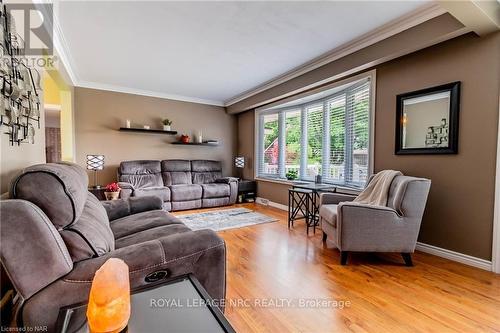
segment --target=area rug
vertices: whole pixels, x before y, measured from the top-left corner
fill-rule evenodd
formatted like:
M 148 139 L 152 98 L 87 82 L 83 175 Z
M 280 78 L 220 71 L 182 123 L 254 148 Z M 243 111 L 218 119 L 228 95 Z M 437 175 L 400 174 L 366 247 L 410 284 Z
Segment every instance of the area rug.
M 274 222 L 278 219 L 244 208 L 235 208 L 233 209 L 227 209 L 182 215 L 177 215 L 178 218 L 190 228 L 194 230 L 205 229 L 211 229 L 215 231 L 245 227 L 265 223 Z

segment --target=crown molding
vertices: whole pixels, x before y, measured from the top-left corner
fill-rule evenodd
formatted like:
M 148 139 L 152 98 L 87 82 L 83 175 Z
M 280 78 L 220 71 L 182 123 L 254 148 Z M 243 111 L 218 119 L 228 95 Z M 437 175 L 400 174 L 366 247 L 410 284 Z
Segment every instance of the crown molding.
M 80 81 L 74 86 L 85 88 L 94 89 L 124 93 L 159 98 L 187 102 L 209 105 L 220 106 L 224 107 L 224 103 L 221 101 L 217 101 L 206 99 L 185 96 L 173 94 L 169 94 L 160 92 L 132 88 L 114 85 L 85 81 Z
M 71 85 L 78 87 L 118 92 L 166 99 L 218 106 L 224 106 L 223 101 L 216 101 L 212 100 L 180 95 L 164 93 L 153 91 L 138 89 L 115 85 L 87 81 L 81 80 L 77 73 L 74 59 L 71 55 L 69 47 L 56 15 L 58 8 L 58 1 L 54 1 L 53 13 L 52 17 L 53 33 L 54 49 L 59 57 L 62 64 L 68 75 Z M 50 17 L 49 13 L 45 13 L 43 9 L 42 10 L 44 17 Z
M 74 70 L 74 60 L 69 52 L 69 48 L 67 42 L 61 29 L 57 17 L 54 12 L 53 21 L 53 36 L 54 48 L 58 55 L 69 77 L 70 81 L 70 85 L 76 85 L 79 80 L 78 76 Z
M 226 107 L 266 90 L 304 74 L 338 59 L 346 56 L 378 42 L 417 25 L 443 14 L 447 12 L 438 4 L 434 3 L 430 3 L 382 26 L 349 42 L 338 47 L 333 50 L 306 63 L 280 76 L 226 101 L 224 103 Z
M 77 74 L 75 63 L 70 53 L 68 45 L 61 28 L 56 13 L 58 1 L 54 1 L 53 29 L 54 39 L 54 48 L 59 56 L 73 86 L 147 96 L 189 102 L 226 107 L 306 73 L 335 60 L 341 58 L 389 37 L 443 14 L 447 12 L 439 4 L 433 3 L 424 6 L 378 28 L 366 34 L 288 72 L 239 95 L 226 101 L 217 101 L 188 96 L 177 95 L 148 90 L 136 89 L 122 86 L 86 81 L 81 80 Z

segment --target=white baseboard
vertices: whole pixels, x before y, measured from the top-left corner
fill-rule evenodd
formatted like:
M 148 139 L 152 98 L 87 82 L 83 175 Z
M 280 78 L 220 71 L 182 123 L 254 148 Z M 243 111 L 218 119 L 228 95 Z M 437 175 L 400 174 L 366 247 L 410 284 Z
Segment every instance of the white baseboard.
M 492 262 L 487 260 L 482 259 L 450 250 L 419 242 L 418 242 L 416 246 L 416 250 L 427 253 L 447 259 L 465 264 L 471 266 L 485 270 L 492 271 Z M 256 197 L 256 203 L 277 208 L 283 210 L 287 211 L 289 208 L 285 205 L 273 202 L 267 199 L 260 197 Z
M 490 261 L 468 255 L 446 249 L 441 248 L 431 245 L 419 242 L 418 242 L 416 246 L 416 250 L 434 255 L 454 261 L 485 270 L 492 271 L 492 262 Z
M 281 210 L 288 211 L 288 206 L 286 205 L 280 204 L 261 197 L 257 197 L 256 199 L 256 203 L 277 208 Z

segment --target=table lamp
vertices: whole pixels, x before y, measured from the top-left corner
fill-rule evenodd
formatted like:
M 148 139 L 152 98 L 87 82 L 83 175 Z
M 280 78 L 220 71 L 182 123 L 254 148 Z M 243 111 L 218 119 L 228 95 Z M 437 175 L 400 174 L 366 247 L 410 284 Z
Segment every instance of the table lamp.
M 104 160 L 105 156 L 103 155 L 87 155 L 87 169 L 90 170 L 94 171 L 94 184 L 93 188 L 98 189 L 102 187 L 97 183 L 97 173 L 99 170 L 103 170 L 104 166 Z
M 245 164 L 245 158 L 242 156 L 237 156 L 234 161 L 235 165 L 235 166 L 238 170 L 240 180 L 241 179 L 243 178 L 243 171 Z
M 129 270 L 128 266 L 123 260 L 116 258 L 109 258 L 96 272 L 92 282 L 87 310 L 87 316 L 90 332 L 95 333 L 101 333 L 120 332 L 127 326 L 130 316 L 131 311 L 130 302 L 130 293 Z

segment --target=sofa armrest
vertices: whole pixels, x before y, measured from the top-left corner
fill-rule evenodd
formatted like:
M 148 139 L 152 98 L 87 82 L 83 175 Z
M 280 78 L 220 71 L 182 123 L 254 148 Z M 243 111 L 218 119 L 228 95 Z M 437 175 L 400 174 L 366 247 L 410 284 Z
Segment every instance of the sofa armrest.
M 121 189 L 120 194 L 120 198 L 125 199 L 127 199 L 132 196 L 133 193 L 135 189 L 133 185 L 131 183 L 125 182 L 118 182 L 118 185 Z
M 133 190 L 135 189 L 133 185 L 131 183 L 125 182 L 120 181 L 119 183 L 118 181 L 118 186 L 122 189 L 129 189 Z
M 71 271 L 74 266 L 63 239 L 52 223 L 39 207 L 30 202 L 23 200 L 13 199 L 11 200 L 0 201 L 0 213 L 2 217 L 0 232 L 0 255 L 1 263 L 16 290 L 23 299 L 28 299 Z
M 354 195 L 335 193 L 321 193 L 320 198 L 320 205 L 329 204 L 338 204 L 341 202 L 348 202 L 352 201 L 357 197 Z
M 219 178 L 213 181 L 216 183 L 222 183 L 230 185 L 230 189 L 229 204 L 233 204 L 236 203 L 238 195 L 238 187 L 239 179 L 234 177 L 222 177 L 224 178 Z
M 123 199 L 107 201 L 100 201 L 106 210 L 109 220 L 111 221 L 130 215 L 152 210 L 159 210 L 163 208 L 163 203 L 160 197 L 153 196 L 145 196 L 141 197 L 131 197 L 127 199 Z
M 214 181 L 216 183 L 224 183 L 228 184 L 232 182 L 238 182 L 238 178 L 234 177 L 222 177 L 224 178 L 219 178 Z

